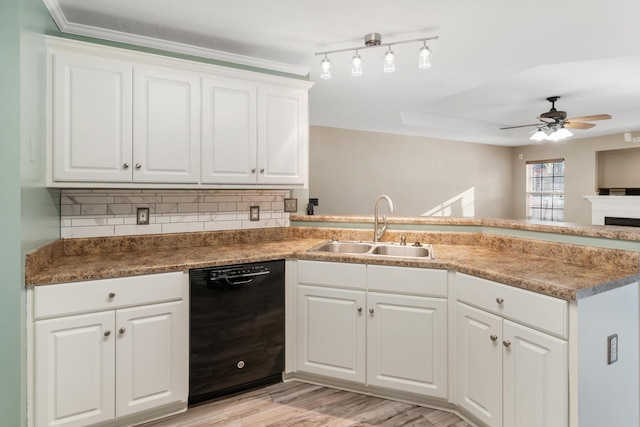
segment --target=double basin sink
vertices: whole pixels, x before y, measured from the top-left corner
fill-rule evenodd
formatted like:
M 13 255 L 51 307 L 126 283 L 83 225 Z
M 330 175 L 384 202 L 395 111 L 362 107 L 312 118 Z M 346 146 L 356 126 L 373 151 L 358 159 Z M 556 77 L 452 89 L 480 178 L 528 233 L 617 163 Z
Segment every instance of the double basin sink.
M 354 254 L 372 256 L 387 256 L 411 258 L 423 258 L 432 259 L 436 257 L 432 245 L 416 243 L 412 245 L 406 245 L 397 243 L 383 242 L 367 242 L 345 241 L 331 240 L 322 243 L 310 249 L 309 252 L 319 252 L 349 254 Z

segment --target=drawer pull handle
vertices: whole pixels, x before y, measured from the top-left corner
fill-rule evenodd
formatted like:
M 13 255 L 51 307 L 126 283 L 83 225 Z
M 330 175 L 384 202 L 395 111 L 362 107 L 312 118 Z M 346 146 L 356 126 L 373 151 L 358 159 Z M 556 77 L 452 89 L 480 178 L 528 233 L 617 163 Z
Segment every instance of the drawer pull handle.
M 112 292 L 111 291 L 108 295 L 109 299 L 111 299 L 115 298 L 116 294 Z
M 511 346 L 511 342 L 509 340 L 505 340 L 504 339 L 503 344 L 506 348 L 509 348 Z
M 110 330 L 107 330 L 104 332 L 104 336 L 107 337 L 111 335 L 111 331 Z
M 490 338 L 492 342 L 498 341 L 496 340 L 498 339 L 497 335 L 493 334 L 489 336 L 491 337 Z
M 358 313 L 362 313 L 363 309 L 362 307 L 358 307 L 357 309 Z
M 125 169 L 125 170 L 129 168 L 129 163 L 125 162 L 124 164 L 123 162 L 123 169 Z
M 254 167 L 251 169 L 251 173 L 254 174 L 255 173 L 257 169 Z
M 135 164 L 136 169 L 141 169 L 141 165 L 142 167 L 141 163 L 136 163 L 136 166 Z
M 372 316 L 374 314 L 374 310 L 375 309 L 371 308 L 370 307 L 369 312 Z
M 123 327 L 122 326 L 119 330 L 120 335 L 121 334 L 124 334 L 126 331 L 127 330 Z
M 504 303 L 504 299 L 499 297 L 497 298 L 496 299 L 497 304 L 502 305 Z

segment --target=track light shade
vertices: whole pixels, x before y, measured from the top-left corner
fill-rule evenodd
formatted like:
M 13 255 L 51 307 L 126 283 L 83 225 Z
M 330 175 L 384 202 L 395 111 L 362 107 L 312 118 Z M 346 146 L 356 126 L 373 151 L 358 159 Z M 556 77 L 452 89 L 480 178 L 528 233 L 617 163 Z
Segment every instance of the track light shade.
M 384 72 L 390 73 L 395 71 L 395 56 L 394 52 L 390 50 L 390 47 L 389 50 L 385 53 L 384 58 L 384 66 L 383 68 Z
M 419 57 L 418 68 L 421 69 L 426 69 L 431 67 L 431 51 L 428 46 L 425 45 L 419 49 Z
M 352 61 L 351 75 L 354 76 L 360 76 L 363 74 L 362 65 L 362 60 L 360 56 L 356 50 L 356 54 L 353 56 Z
M 321 64 L 321 71 L 322 69 L 320 76 L 322 79 L 330 79 L 331 77 L 331 64 L 330 60 L 325 57 L 322 61 Z

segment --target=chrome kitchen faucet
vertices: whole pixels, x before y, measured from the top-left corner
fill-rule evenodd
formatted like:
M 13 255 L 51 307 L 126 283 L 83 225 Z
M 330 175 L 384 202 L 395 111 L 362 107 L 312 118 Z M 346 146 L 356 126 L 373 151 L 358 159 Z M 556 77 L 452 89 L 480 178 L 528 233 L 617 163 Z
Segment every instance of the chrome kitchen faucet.
M 380 203 L 383 199 L 387 201 L 388 207 L 390 213 L 395 212 L 395 208 L 393 203 L 389 196 L 385 195 L 380 195 L 375 204 L 374 211 L 374 236 L 373 241 L 377 242 L 381 239 L 383 235 L 386 230 L 387 222 L 386 215 L 383 215 L 383 225 L 379 229 L 379 216 L 378 212 Z

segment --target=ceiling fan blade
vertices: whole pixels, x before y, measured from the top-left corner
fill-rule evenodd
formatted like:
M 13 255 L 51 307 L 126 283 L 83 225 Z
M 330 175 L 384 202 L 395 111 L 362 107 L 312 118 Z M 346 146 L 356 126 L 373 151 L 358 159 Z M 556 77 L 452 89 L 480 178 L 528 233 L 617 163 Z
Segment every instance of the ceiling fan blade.
M 612 116 L 608 114 L 597 114 L 599 115 L 595 115 L 576 117 L 567 119 L 568 121 L 577 122 L 585 122 L 610 119 L 613 117 Z
M 595 124 L 578 122 L 568 121 L 564 123 L 564 127 L 568 128 L 579 129 L 589 129 L 595 126 Z
M 512 129 L 526 127 L 534 127 L 532 126 L 542 127 L 546 125 L 542 123 L 538 123 L 536 124 L 531 124 L 515 126 L 505 127 L 500 128 L 500 130 Z

